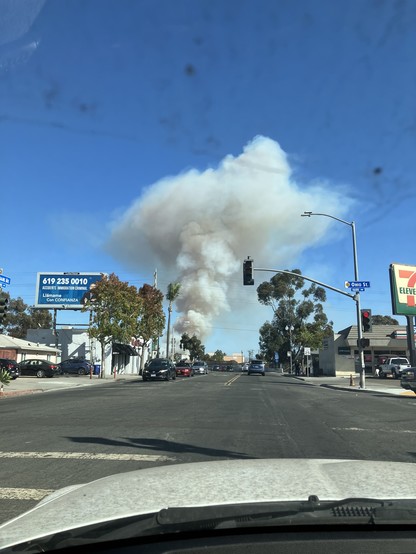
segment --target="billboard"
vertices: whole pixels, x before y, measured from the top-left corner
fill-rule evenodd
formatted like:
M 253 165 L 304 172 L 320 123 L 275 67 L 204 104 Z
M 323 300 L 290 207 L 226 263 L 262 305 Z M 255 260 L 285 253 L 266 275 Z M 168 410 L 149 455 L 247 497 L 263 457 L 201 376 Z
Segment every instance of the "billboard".
M 416 316 L 416 266 L 396 264 L 391 264 L 389 269 L 390 275 L 390 280 L 392 303 L 392 313 L 395 315 L 403 315 Z
M 67 272 L 56 273 L 46 272 L 37 274 L 36 293 L 35 302 L 34 306 L 39 308 L 54 309 L 81 309 L 84 305 L 85 299 L 92 285 L 101 279 L 102 273 L 71 273 Z

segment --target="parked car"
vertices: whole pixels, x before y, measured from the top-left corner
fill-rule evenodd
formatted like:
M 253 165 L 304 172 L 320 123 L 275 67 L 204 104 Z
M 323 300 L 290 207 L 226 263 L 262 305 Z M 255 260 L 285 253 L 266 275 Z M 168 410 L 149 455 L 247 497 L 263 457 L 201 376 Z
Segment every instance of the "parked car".
M 178 362 L 176 365 L 176 375 L 179 376 L 191 377 L 194 376 L 194 371 L 191 364 L 187 362 Z
M 4 370 L 8 372 L 10 376 L 11 379 L 15 380 L 19 375 L 19 369 L 17 363 L 13 360 L 6 358 L 0 358 L 0 370 Z
M 93 367 L 89 362 L 84 359 L 80 358 L 72 358 L 61 362 L 58 365 L 62 374 L 73 374 L 84 375 L 88 374 L 89 375 Z
M 155 358 L 148 363 L 144 369 L 142 377 L 143 381 L 154 380 L 163 380 L 168 381 L 172 379 L 175 380 L 176 378 L 176 372 L 174 364 L 170 360 L 162 358 Z
M 404 357 L 399 357 L 389 357 L 384 360 L 380 363 L 378 367 L 379 371 L 379 378 L 386 378 L 387 376 L 391 376 L 395 379 L 400 378 L 403 372 L 410 368 L 410 364 L 408 359 Z
M 408 370 L 403 371 L 402 375 L 401 376 L 401 387 L 407 390 L 412 390 L 415 394 L 416 392 L 416 367 L 410 367 L 406 369 Z
M 55 375 L 59 375 L 60 371 L 58 364 L 50 362 L 46 360 L 36 359 L 28 359 L 23 361 L 18 364 L 20 375 L 26 375 L 37 376 L 38 378 L 49 377 L 54 377 Z
M 257 374 L 264 376 L 265 376 L 265 365 L 263 361 L 257 360 L 255 360 L 250 362 L 248 369 L 248 375 L 252 375 Z
M 195 374 L 208 374 L 208 366 L 206 362 L 204 361 L 195 361 L 192 366 L 192 368 Z

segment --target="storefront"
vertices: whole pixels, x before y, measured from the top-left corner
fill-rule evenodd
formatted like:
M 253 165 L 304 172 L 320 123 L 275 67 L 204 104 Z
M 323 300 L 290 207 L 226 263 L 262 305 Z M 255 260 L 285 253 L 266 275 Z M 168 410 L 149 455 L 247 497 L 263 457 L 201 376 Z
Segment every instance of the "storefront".
M 319 354 L 319 361 L 320 375 L 337 376 L 348 375 L 360 372 L 359 353 L 357 345 L 358 337 L 357 326 L 352 326 L 333 334 L 333 336 L 324 339 L 322 348 Z M 396 355 L 408 357 L 406 326 L 394 325 L 372 325 L 372 333 L 366 333 L 362 336 L 369 340 L 369 346 L 364 348 L 364 361 L 366 374 L 375 374 L 375 370 L 379 361 L 379 357 L 389 355 Z

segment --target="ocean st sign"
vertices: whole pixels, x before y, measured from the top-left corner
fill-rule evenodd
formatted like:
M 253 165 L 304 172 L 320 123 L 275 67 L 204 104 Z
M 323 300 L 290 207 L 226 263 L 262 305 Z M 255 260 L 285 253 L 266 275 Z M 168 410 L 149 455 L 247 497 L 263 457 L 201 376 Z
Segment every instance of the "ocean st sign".
M 353 292 L 361 291 L 359 292 L 365 291 L 365 289 L 370 287 L 370 281 L 345 281 L 345 287 L 350 289 Z

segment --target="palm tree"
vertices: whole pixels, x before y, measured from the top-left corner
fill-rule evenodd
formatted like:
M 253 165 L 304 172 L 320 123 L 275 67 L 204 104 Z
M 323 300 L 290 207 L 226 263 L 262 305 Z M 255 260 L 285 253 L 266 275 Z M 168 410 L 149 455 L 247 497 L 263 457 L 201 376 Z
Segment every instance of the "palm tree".
M 168 286 L 167 293 L 166 297 L 169 302 L 168 311 L 167 339 L 166 357 L 169 358 L 170 333 L 172 305 L 178 296 L 180 291 L 181 285 L 180 283 L 170 283 Z

